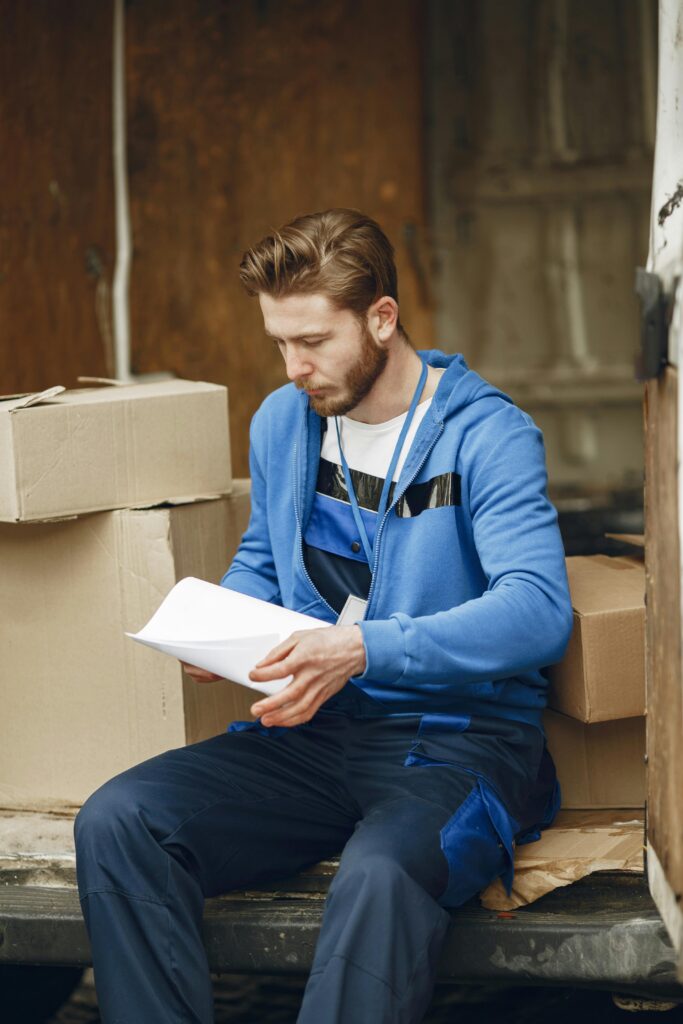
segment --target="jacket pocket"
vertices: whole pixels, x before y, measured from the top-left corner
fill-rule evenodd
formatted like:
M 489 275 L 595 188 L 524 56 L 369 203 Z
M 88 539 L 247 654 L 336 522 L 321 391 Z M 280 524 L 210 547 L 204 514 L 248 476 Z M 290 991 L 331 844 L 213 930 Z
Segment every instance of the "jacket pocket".
M 514 835 L 518 827 L 496 794 L 484 779 L 478 777 L 471 792 L 442 829 L 440 835 L 441 847 L 448 864 L 449 873 L 447 886 L 439 901 L 444 906 L 453 907 L 459 906 L 480 892 L 500 876 L 509 895 L 514 875 Z
M 452 746 L 450 739 L 451 735 L 465 732 L 469 727 L 471 720 L 470 716 L 464 715 L 447 715 L 422 715 L 415 739 L 404 762 L 404 766 L 409 767 L 413 765 L 431 763 L 452 764 Z
M 449 873 L 447 886 L 439 901 L 443 906 L 454 907 L 463 904 L 500 876 L 509 895 L 513 880 L 515 837 L 520 825 L 510 813 L 490 782 L 471 765 L 461 763 L 453 749 L 452 735 L 468 731 L 470 716 L 424 716 L 421 720 L 415 740 L 404 762 L 404 767 L 450 767 L 471 776 L 473 780 L 472 790 L 443 827 L 440 834 L 441 847 L 448 864 Z

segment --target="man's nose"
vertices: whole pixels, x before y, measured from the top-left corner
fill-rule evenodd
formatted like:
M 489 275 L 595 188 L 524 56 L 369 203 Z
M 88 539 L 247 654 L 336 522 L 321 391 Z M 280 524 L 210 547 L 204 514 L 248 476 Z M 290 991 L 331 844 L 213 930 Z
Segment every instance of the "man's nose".
M 301 353 L 294 350 L 287 350 L 285 358 L 287 375 L 290 380 L 294 380 L 309 376 L 312 372 L 313 368 L 310 361 Z

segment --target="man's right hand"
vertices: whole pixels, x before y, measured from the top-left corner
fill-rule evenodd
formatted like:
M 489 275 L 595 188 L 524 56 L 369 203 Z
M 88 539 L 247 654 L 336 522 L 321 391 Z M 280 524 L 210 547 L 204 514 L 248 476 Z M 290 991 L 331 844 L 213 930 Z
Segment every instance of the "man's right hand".
M 222 677 L 201 668 L 182 662 L 181 663 L 182 667 L 187 674 L 197 683 L 208 683 L 220 680 Z

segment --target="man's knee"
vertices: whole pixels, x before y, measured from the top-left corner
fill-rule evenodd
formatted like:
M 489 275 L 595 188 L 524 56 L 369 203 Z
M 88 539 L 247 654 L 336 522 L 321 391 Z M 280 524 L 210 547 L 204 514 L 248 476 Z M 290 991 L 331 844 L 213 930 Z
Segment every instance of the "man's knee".
M 396 857 L 389 852 L 373 851 L 362 855 L 354 850 L 351 858 L 342 857 L 339 870 L 331 886 L 321 936 L 316 953 L 316 967 L 321 970 L 334 956 L 345 958 L 371 972 L 375 977 L 388 981 L 396 975 L 397 949 L 402 949 L 400 975 L 409 976 L 408 962 L 414 963 L 417 956 L 426 952 L 432 959 L 442 939 L 449 920 L 448 915 Z
M 422 830 L 416 829 L 359 829 L 347 845 L 342 857 L 339 871 L 340 881 L 352 886 L 366 884 L 376 886 L 378 891 L 390 891 L 405 890 L 416 886 L 436 900 L 446 887 L 449 873 L 448 864 L 441 848 L 439 829 L 441 823 L 438 819 L 429 827 L 423 826 Z
M 166 874 L 163 870 L 163 856 L 145 821 L 139 782 L 127 772 L 106 783 L 90 796 L 77 815 L 74 830 L 79 887 L 82 893 L 98 889 L 113 889 L 148 895 L 149 883 L 141 887 L 142 878 L 155 879 L 165 885 Z
M 415 882 L 400 861 L 389 853 L 376 851 L 368 852 L 349 850 L 349 856 L 344 855 L 331 887 L 331 892 L 343 889 L 346 895 L 356 893 L 360 899 L 366 900 L 370 897 L 375 898 L 394 894 L 412 886 Z
M 110 780 L 91 795 L 80 810 L 75 820 L 74 831 L 77 853 L 85 846 L 106 844 L 127 833 L 138 814 L 138 809 L 134 791 L 135 786 L 127 781 L 125 775 Z

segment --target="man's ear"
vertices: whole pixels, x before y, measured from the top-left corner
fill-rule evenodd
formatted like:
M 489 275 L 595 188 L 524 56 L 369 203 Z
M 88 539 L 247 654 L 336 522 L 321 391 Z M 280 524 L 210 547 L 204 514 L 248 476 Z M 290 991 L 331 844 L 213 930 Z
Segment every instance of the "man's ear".
M 397 328 L 399 311 L 396 301 L 391 296 L 382 296 L 370 307 L 369 316 L 375 320 L 378 339 L 385 344 Z

